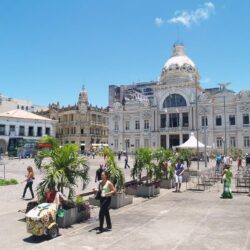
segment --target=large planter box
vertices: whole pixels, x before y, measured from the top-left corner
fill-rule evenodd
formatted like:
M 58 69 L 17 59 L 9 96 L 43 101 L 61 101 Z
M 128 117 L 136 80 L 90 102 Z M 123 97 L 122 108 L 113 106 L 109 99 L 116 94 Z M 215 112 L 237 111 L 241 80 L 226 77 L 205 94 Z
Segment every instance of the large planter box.
M 173 189 L 171 188 L 175 187 L 175 180 L 174 179 L 171 179 L 167 180 L 161 180 L 160 184 L 160 188 L 169 189 Z
M 136 196 L 143 197 L 152 197 L 158 195 L 160 192 L 160 186 L 152 185 L 139 185 L 137 189 Z
M 89 206 L 85 206 L 85 208 L 84 210 L 79 207 L 69 208 L 71 209 L 66 209 L 64 213 L 64 217 L 57 217 L 57 223 L 59 227 L 64 228 L 68 227 L 76 223 L 77 223 L 81 222 L 90 218 L 90 213 Z
M 119 208 L 133 203 L 133 197 L 132 195 L 128 195 L 123 192 L 121 193 L 117 193 L 113 196 L 111 198 L 111 203 L 110 208 L 114 209 L 118 209 Z M 90 205 L 96 206 L 100 206 L 100 201 L 95 199 L 94 197 L 89 197 L 89 201 Z
M 131 186 L 125 187 L 125 193 L 128 195 L 136 195 L 138 187 L 138 185 L 135 185 Z

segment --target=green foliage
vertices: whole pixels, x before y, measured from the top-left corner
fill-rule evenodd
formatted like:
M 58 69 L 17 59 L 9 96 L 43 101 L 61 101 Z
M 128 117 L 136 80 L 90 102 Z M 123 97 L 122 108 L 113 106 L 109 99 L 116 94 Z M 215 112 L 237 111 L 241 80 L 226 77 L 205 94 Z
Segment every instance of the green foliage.
M 10 179 L 8 180 L 4 179 L 0 179 L 0 186 L 14 185 L 18 184 L 18 181 L 15 179 Z
M 190 167 L 192 159 L 193 154 L 193 150 L 191 149 L 179 149 L 178 152 L 178 160 L 182 160 L 183 162 L 186 161 L 187 163 L 187 167 Z
M 75 197 L 74 203 L 78 206 L 84 204 L 85 202 L 84 198 L 81 196 L 79 195 Z
M 154 165 L 154 174 L 156 179 L 159 180 L 163 178 L 168 178 L 168 176 L 166 176 L 166 173 L 165 164 L 173 155 L 172 151 L 164 149 L 165 148 L 158 148 L 153 154 L 153 156 L 157 162 L 158 163 Z
M 235 147 L 231 147 L 229 148 L 230 156 L 231 156 L 233 160 L 235 160 L 239 157 L 243 157 L 243 150 L 241 148 Z
M 110 149 L 106 148 L 103 149 L 103 154 L 107 155 L 106 156 L 108 168 L 109 178 L 110 180 L 113 184 L 116 189 L 117 192 L 120 192 L 124 187 L 125 182 L 125 178 L 123 173 L 121 169 L 118 165 L 115 160 L 115 157 L 113 153 Z
M 60 144 L 59 140 L 52 136 L 50 136 L 46 135 L 42 137 L 41 138 L 39 142 L 45 144 L 49 144 L 53 147 L 51 148 L 58 148 Z
M 89 168 L 86 160 L 83 156 L 79 155 L 79 149 L 77 145 L 73 144 L 68 144 L 60 148 L 56 147 L 51 151 L 42 154 L 40 166 L 45 172 L 45 176 L 39 184 L 38 188 L 38 192 L 40 196 L 44 196 L 48 188 L 52 186 L 56 186 L 59 191 L 63 192 L 66 187 L 69 192 L 68 199 L 72 199 L 75 194 L 75 187 L 77 187 L 77 181 L 80 180 L 84 186 L 88 183 L 89 179 L 88 174 Z M 42 166 L 42 161 L 49 156 L 49 160 Z

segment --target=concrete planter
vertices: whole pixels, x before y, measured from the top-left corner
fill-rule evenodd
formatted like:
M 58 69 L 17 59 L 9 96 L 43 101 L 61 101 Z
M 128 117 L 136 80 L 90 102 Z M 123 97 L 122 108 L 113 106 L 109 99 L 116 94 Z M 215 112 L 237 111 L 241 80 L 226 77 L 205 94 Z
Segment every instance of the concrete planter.
M 175 180 L 174 179 L 171 179 L 167 180 L 161 180 L 160 184 L 160 188 L 169 189 L 173 189 L 171 188 L 175 187 Z
M 160 186 L 152 185 L 140 185 L 140 187 L 139 185 L 136 193 L 136 196 L 143 197 L 152 197 L 158 195 L 160 192 Z
M 111 198 L 111 203 L 110 208 L 114 209 L 118 209 L 119 208 L 133 203 L 133 197 L 132 195 L 128 195 L 123 192 L 119 193 L 117 193 L 113 196 Z M 89 201 L 90 205 L 96 206 L 100 206 L 100 201 L 95 199 L 94 197 L 89 197 Z
M 81 222 L 90 218 L 90 213 L 89 206 L 84 206 L 84 209 L 81 208 L 83 207 L 76 207 L 68 209 L 66 209 L 64 213 L 64 217 L 57 217 L 57 223 L 59 227 L 64 228 L 68 227 L 76 223 L 77 223 Z
M 125 193 L 128 195 L 136 195 L 138 187 L 138 185 L 135 185 L 131 186 L 125 187 Z

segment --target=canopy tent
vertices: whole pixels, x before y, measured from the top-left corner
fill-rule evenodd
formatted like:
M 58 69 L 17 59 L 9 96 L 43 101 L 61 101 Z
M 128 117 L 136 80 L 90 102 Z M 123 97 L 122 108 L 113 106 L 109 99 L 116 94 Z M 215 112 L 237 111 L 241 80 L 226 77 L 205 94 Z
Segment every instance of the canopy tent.
M 195 138 L 193 131 L 190 135 L 189 139 L 184 143 L 180 145 L 175 147 L 176 148 L 184 148 L 197 149 L 197 141 L 196 136 Z M 198 148 L 201 149 L 205 149 L 205 145 L 199 141 L 198 142 Z M 207 145 L 206 148 L 209 149 L 212 147 Z

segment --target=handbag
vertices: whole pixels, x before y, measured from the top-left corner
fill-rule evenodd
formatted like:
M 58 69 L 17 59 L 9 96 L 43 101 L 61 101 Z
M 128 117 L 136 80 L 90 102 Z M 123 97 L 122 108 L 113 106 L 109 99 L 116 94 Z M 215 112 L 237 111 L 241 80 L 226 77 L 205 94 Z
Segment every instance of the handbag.
M 96 200 L 100 200 L 101 198 L 101 192 L 100 185 L 99 183 L 97 194 L 96 192 L 95 198 Z

